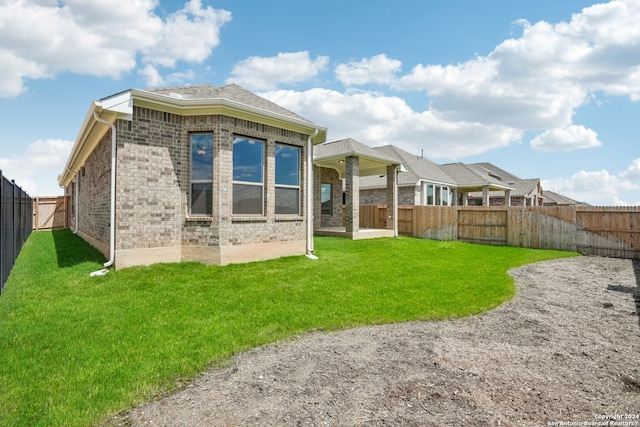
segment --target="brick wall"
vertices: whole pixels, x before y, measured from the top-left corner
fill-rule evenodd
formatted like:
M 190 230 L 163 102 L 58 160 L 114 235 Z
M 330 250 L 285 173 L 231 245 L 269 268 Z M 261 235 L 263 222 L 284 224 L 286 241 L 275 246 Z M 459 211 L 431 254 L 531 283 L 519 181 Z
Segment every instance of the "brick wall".
M 110 229 L 110 196 L 111 162 L 111 129 L 104 136 L 78 173 L 79 183 L 78 203 L 79 207 L 77 212 L 79 223 L 79 233 L 104 252 L 109 243 Z
M 314 212 L 315 217 L 314 228 L 327 227 L 339 227 L 343 226 L 343 214 L 342 210 L 343 204 L 343 197 L 342 182 L 337 171 L 333 169 L 327 168 L 314 167 L 315 179 L 314 183 L 315 189 L 314 197 L 316 201 L 315 206 L 316 210 Z M 320 191 L 322 183 L 332 184 L 332 197 L 333 205 L 331 214 L 321 214 L 321 193 Z
M 387 189 L 360 189 L 360 205 L 383 205 L 387 203 Z M 415 205 L 419 204 L 419 192 L 417 196 L 418 198 L 416 201 L 416 193 L 414 185 L 409 187 L 398 187 L 398 205 Z
M 118 121 L 118 155 L 117 214 L 118 226 L 117 249 L 149 248 L 167 246 L 209 246 L 240 245 L 305 239 L 305 184 L 303 175 L 306 159 L 305 153 L 306 135 L 244 120 L 221 116 L 179 116 L 134 106 L 133 122 Z M 265 215 L 256 217 L 241 217 L 232 215 L 232 139 L 235 134 L 265 140 Z M 211 218 L 189 218 L 190 176 L 190 144 L 189 136 L 190 132 L 211 132 L 214 136 L 214 157 L 213 214 Z M 275 216 L 275 143 L 283 143 L 301 147 L 301 180 L 300 184 L 301 216 Z
M 134 107 L 133 121 L 117 120 L 117 138 L 116 233 L 116 249 L 148 248 L 179 245 L 181 238 L 181 209 L 182 199 L 180 185 L 180 177 L 188 164 L 181 146 L 182 116 Z

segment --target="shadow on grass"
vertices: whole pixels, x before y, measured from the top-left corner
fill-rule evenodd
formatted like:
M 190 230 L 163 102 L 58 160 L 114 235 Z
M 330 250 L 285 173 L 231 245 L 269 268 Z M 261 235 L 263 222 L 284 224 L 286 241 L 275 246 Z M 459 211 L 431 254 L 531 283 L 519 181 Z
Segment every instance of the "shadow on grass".
M 106 261 L 104 255 L 77 235 L 73 234 L 69 229 L 52 230 L 57 258 L 58 267 L 62 268 L 69 267 L 86 262 L 91 262 L 100 264 Z

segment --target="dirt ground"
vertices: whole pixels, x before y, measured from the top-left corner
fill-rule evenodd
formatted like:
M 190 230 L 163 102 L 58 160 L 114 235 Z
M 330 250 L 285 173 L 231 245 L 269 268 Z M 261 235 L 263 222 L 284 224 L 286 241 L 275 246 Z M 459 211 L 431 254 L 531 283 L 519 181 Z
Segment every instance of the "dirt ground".
M 528 265 L 510 272 L 517 282 L 517 295 L 511 302 L 483 315 L 460 320 L 419 322 L 359 328 L 335 333 L 314 332 L 297 339 L 264 347 L 240 355 L 227 367 L 213 370 L 175 394 L 135 409 L 122 419 L 125 424 L 137 426 L 290 426 L 362 426 L 405 425 L 409 426 L 558 425 L 562 422 L 602 423 L 625 422 L 629 425 L 640 425 L 640 293 L 640 263 L 625 260 L 591 257 L 577 257 Z

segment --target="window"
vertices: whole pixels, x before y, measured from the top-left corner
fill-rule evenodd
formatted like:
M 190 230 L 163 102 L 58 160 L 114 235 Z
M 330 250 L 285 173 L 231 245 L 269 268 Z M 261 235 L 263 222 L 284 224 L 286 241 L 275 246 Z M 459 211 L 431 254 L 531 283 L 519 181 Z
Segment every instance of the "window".
M 263 199 L 264 189 L 264 142 L 244 137 L 234 136 L 233 143 L 233 214 L 246 215 L 263 215 L 264 207 Z
M 441 199 L 442 191 L 440 186 L 435 186 L 435 204 L 436 206 L 440 206 L 441 204 Z
M 433 194 L 434 186 L 430 184 L 427 187 L 427 205 L 433 205 Z
M 321 214 L 332 215 L 333 210 L 332 191 L 332 184 L 328 183 L 321 183 Z
M 442 204 L 443 206 L 447 206 L 449 203 L 449 191 L 448 187 L 443 187 L 442 192 Z
M 213 134 L 190 134 L 191 144 L 191 202 L 190 209 L 191 215 L 212 216 L 213 157 Z
M 275 214 L 289 214 L 300 215 L 300 148 L 276 143 L 275 150 Z

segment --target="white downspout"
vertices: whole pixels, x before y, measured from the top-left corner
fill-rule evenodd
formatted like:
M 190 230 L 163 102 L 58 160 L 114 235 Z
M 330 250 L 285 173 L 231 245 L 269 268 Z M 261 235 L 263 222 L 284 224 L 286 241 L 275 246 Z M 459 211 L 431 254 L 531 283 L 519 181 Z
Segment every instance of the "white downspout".
M 307 209 L 306 214 L 306 221 L 307 229 L 306 236 L 307 240 L 306 255 L 309 259 L 317 260 L 319 258 L 314 253 L 314 243 L 313 239 L 314 225 L 314 205 L 313 182 L 313 145 L 312 138 L 318 134 L 318 129 L 315 129 L 314 133 L 307 138 L 307 177 L 306 184 L 307 182 L 306 195 L 307 201 L 306 205 Z
M 116 159 L 116 127 L 114 124 L 99 117 L 98 113 L 94 111 L 94 117 L 96 121 L 111 127 L 111 172 L 110 213 L 110 243 L 109 260 L 102 265 L 106 268 L 92 273 L 91 274 L 92 276 L 97 275 L 103 275 L 108 272 L 107 268 L 113 265 L 115 258 L 115 203 Z
M 394 232 L 394 237 L 398 237 L 398 177 L 399 173 L 400 165 L 399 165 L 394 168 L 394 214 L 393 212 L 394 222 L 393 226 Z

